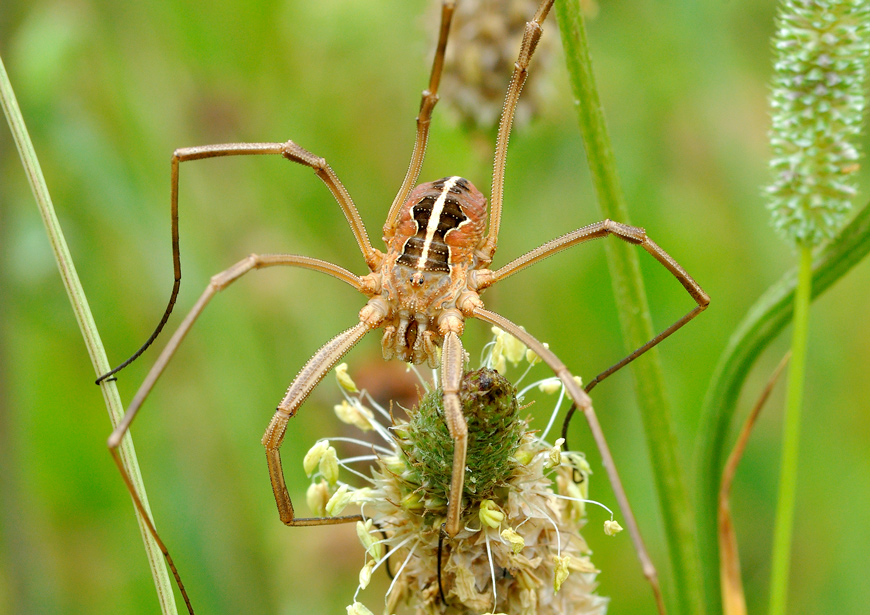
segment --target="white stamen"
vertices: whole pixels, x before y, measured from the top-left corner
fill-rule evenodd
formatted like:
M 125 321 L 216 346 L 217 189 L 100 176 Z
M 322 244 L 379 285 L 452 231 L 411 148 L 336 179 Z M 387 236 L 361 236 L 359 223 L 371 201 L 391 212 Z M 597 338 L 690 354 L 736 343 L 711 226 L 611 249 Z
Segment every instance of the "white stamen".
M 401 574 L 413 555 L 416 547 L 420 544 L 418 540 L 411 548 L 408 555 L 394 577 L 385 595 L 385 604 L 386 604 L 395 584 L 400 577 Z
M 560 409 L 563 400 L 565 396 L 565 390 L 564 386 L 562 386 L 558 400 L 548 423 L 546 427 L 543 432 L 538 439 L 541 441 L 545 441 L 548 433 L 552 427 L 554 423 Z
M 491 577 L 493 589 L 493 607 L 492 612 L 495 613 L 497 605 L 497 593 L 495 572 L 488 532 L 485 532 L 484 534 L 487 553 L 490 566 Z
M 596 505 L 604 509 L 613 517 L 614 514 L 612 510 L 602 503 L 594 500 L 578 498 L 547 492 L 533 491 L 535 494 L 547 497 L 551 497 L 589 504 Z
M 331 437 L 330 441 L 337 441 L 346 442 L 362 446 L 366 448 L 373 449 L 386 455 L 392 455 L 396 452 L 391 449 L 373 444 L 359 439 L 347 437 Z M 392 440 L 390 440 L 391 444 Z

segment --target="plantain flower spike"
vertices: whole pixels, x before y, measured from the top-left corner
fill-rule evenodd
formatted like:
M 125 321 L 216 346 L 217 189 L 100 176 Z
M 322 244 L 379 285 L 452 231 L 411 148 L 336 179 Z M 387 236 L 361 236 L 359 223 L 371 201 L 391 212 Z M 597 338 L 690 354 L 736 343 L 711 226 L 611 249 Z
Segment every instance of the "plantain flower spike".
M 324 439 L 314 447 L 304 463 L 309 474 L 319 467 L 308 493 L 309 504 L 317 515 L 343 515 L 345 507 L 357 506 L 361 520 L 356 523 L 357 535 L 365 553 L 359 575 L 359 586 L 347 609 L 348 615 L 372 615 L 358 594 L 372 591 L 374 574 L 393 573 L 385 596 L 383 613 L 411 612 L 421 615 L 479 614 L 542 615 L 604 615 L 609 601 L 595 592 L 597 572 L 580 530 L 586 521 L 585 508 L 590 468 L 580 453 L 562 451 L 563 442 L 548 443 L 523 415 L 526 403 L 516 385 L 495 370 L 491 354 L 483 368 L 465 373 L 458 394 L 467 425 L 466 475 L 459 534 L 444 541 L 442 530 L 451 490 L 454 441 L 445 422 L 441 390 L 430 387 L 415 406 L 400 413 L 388 411 L 361 392 L 342 391 L 349 407 L 361 407 L 364 396 L 372 412 L 365 422 L 350 421 L 368 440 L 345 436 L 332 440 L 360 448 L 359 454 L 339 460 L 332 445 Z M 525 347 L 512 348 L 508 334 L 501 333 L 500 359 L 512 370 L 513 358 L 525 357 Z M 537 383 L 529 383 L 524 390 L 536 394 Z M 339 472 L 349 475 L 350 482 L 338 481 Z
M 539 4 L 539 0 L 466 0 L 457 3 L 447 54 L 442 86 L 444 103 L 454 117 L 470 128 L 486 132 L 496 127 L 504 102 L 505 77 L 513 68 L 517 58 L 516 45 L 522 37 L 526 22 L 531 18 Z M 516 123 L 521 126 L 527 124 L 552 97 L 554 86 L 552 78 L 554 60 L 558 52 L 558 37 L 551 32 L 541 38 L 525 90 L 517 108 Z
M 772 120 L 771 143 L 773 152 L 770 164 L 774 181 L 766 188 L 774 227 L 787 239 L 799 245 L 814 246 L 831 237 L 838 231 L 856 193 L 851 174 L 858 169 L 859 154 L 854 144 L 860 132 L 866 102 L 865 91 L 866 62 L 870 48 L 870 4 L 865 0 L 782 0 L 774 41 L 775 65 L 771 98 Z

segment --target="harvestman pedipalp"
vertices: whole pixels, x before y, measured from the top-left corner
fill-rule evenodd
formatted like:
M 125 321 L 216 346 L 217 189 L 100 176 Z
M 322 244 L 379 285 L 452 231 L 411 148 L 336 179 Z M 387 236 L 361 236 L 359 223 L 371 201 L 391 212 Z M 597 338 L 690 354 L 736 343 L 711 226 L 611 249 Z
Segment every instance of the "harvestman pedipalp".
M 423 91 L 411 163 L 382 228 L 387 252 L 374 248 L 352 199 L 327 162 L 291 141 L 283 143 L 235 143 L 177 149 L 172 157 L 171 180 L 172 245 L 175 280 L 170 300 L 159 325 L 144 346 L 133 356 L 97 381 L 104 380 L 139 356 L 159 334 L 174 306 L 181 280 L 178 232 L 178 179 L 180 163 L 212 157 L 274 154 L 311 168 L 330 190 L 346 217 L 370 273 L 360 276 L 329 262 L 304 256 L 280 254 L 251 255 L 215 276 L 168 343 L 131 402 L 124 418 L 109 438 L 109 446 L 137 506 L 148 520 L 115 451 L 140 407 L 188 331 L 213 296 L 250 271 L 273 266 L 293 266 L 325 273 L 349 284 L 369 298 L 359 314 L 359 322 L 330 340 L 307 362 L 288 389 L 263 437 L 270 477 L 281 521 L 290 526 L 326 525 L 358 521 L 361 515 L 320 518 L 297 518 L 285 482 L 279 451 L 288 422 L 318 383 L 367 332 L 383 327 L 382 348 L 384 358 L 440 367 L 446 423 L 455 444 L 447 518 L 442 531 L 448 539 L 459 532 L 465 468 L 467 430 L 457 397 L 466 355 L 460 340 L 466 318 L 476 318 L 505 330 L 538 354 L 562 382 L 569 397 L 586 417 L 645 574 L 652 585 L 660 611 L 664 609 L 655 569 L 645 548 L 607 444 L 587 394 L 556 355 L 524 329 L 485 307 L 479 295 L 483 290 L 549 256 L 586 241 L 611 235 L 642 247 L 674 275 L 698 305 L 642 347 L 592 380 L 587 390 L 686 324 L 706 307 L 710 299 L 686 271 L 639 228 L 605 220 L 561 236 L 495 270 L 489 268 L 496 250 L 502 209 L 507 146 L 517 102 L 553 0 L 543 0 L 532 20 L 526 24 L 522 44 L 506 95 L 496 141 L 488 222 L 486 199 L 468 180 L 455 175 L 416 186 L 427 144 L 431 115 L 435 104 L 455 2 L 443 0 L 439 40 L 427 89 Z M 167 558 L 190 612 L 192 608 L 166 547 L 149 521 L 149 528 Z

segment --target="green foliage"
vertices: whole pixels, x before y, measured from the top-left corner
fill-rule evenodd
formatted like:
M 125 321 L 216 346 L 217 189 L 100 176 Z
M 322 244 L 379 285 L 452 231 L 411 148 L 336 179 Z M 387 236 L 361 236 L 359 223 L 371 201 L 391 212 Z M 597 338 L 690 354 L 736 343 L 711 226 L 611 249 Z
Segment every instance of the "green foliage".
M 174 148 L 215 142 L 293 140 L 327 159 L 357 201 L 374 241 L 407 166 L 420 92 L 426 82 L 432 23 L 420 18 L 423 2 L 223 2 L 220 7 L 185 1 L 59 3 L 49 0 L 7 0 L 0 11 L 0 46 L 111 361 L 123 360 L 151 333 L 171 288 L 168 212 L 169 157 Z M 600 91 L 632 220 L 681 263 L 712 297 L 711 308 L 659 348 L 682 468 L 689 470 L 711 372 L 743 314 L 792 261 L 769 228 L 758 187 L 766 182 L 770 49 L 775 3 L 744 0 L 666 4 L 644 0 L 600 3 L 598 16 L 587 23 Z M 285 528 L 278 520 L 259 439 L 288 383 L 319 345 L 354 322 L 363 300 L 349 289 L 310 272 L 257 271 L 215 299 L 192 332 L 133 426 L 155 516 L 199 611 L 206 613 L 342 613 L 357 581 L 362 556 L 353 528 Z M 0 611 L 14 613 L 154 613 L 158 604 L 125 489 L 104 446 L 111 428 L 9 133 L 0 131 L 0 564 Z M 795 613 L 862 612 L 870 598 L 864 582 L 870 526 L 853 521 L 870 506 L 870 463 L 867 456 L 870 328 L 861 326 L 861 309 L 870 303 L 870 268 L 863 262 L 813 304 L 805 407 L 797 543 L 813 564 L 796 568 L 789 601 Z M 343 217 L 313 173 L 280 160 L 260 157 L 187 163 L 181 172 L 182 295 L 168 328 L 174 328 L 212 276 L 253 251 L 298 253 L 333 260 L 359 274 L 365 270 Z M 556 74 L 552 107 L 513 136 L 508 160 L 505 211 L 496 266 L 599 217 L 565 74 Z M 601 243 L 565 252 L 505 281 L 483 295 L 487 305 L 524 326 L 587 380 L 624 355 Z M 735 509 L 751 612 L 764 606 L 781 421 L 774 410 L 763 416 L 737 478 Z M 671 594 L 656 497 L 628 369 L 595 387 L 593 399 L 643 531 Z M 654 607 L 625 532 L 614 538 L 588 533 L 603 594 L 612 596 L 612 613 L 651 613 Z M 493 143 L 463 133 L 436 106 L 424 180 L 460 172 L 486 192 Z M 317 438 L 337 433 L 334 387 L 320 386 L 293 419 L 282 451 L 294 502 L 305 502 L 301 458 Z M 640 254 L 655 327 L 664 327 L 690 308 L 690 299 L 658 264 Z M 384 365 L 374 336 L 353 351 L 348 361 L 372 374 L 364 386 L 373 392 L 406 382 L 403 365 Z M 769 327 L 771 352 L 752 351 L 755 366 L 739 407 L 748 406 L 785 349 Z M 587 451 L 601 501 L 614 502 L 581 420 L 569 434 L 572 447 Z M 157 354 L 153 350 L 119 376 L 122 399 L 129 401 Z M 463 341 L 476 354 L 489 329 L 471 321 Z M 863 168 L 853 174 L 865 202 L 869 176 Z M 555 22 L 548 22 L 544 37 L 558 36 Z
M 700 615 L 703 609 L 703 582 L 694 519 L 684 473 L 678 457 L 679 447 L 667 398 L 662 367 L 657 348 L 652 348 L 644 359 L 631 365 L 637 383 L 636 390 L 645 432 L 673 575 L 674 590 L 669 599 L 670 607 L 685 615 Z M 598 94 L 584 21 L 577 0 L 566 0 L 557 7 L 572 91 L 577 100 L 577 115 L 602 217 L 630 223 L 629 210 L 620 183 L 610 137 Z M 654 331 L 638 254 L 632 246 L 618 241 L 618 245 L 608 245 L 608 260 L 626 351 L 632 352 L 654 337 Z
M 795 301 L 777 506 L 774 526 L 769 615 L 785 615 L 788 592 L 794 522 L 811 293 L 813 247 L 834 234 L 850 209 L 855 187 L 846 177 L 857 169 L 858 152 L 852 142 L 860 133 L 866 103 L 865 80 L 867 58 L 870 51 L 870 6 L 861 1 L 819 0 L 803 1 L 785 0 L 781 7 L 774 44 L 776 55 L 774 83 L 771 105 L 773 109 L 773 128 L 770 141 L 775 155 L 770 164 L 776 179 L 768 190 L 775 228 L 799 246 L 799 267 Z

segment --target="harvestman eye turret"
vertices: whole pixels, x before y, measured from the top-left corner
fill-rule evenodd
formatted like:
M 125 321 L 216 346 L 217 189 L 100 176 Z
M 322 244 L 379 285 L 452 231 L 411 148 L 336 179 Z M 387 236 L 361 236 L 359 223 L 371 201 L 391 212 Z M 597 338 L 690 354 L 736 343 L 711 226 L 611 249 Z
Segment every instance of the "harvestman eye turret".
M 358 322 L 329 341 L 306 363 L 279 404 L 263 438 L 269 473 L 281 521 L 289 526 L 327 525 L 358 521 L 361 515 L 321 518 L 297 518 L 287 489 L 279 451 L 290 420 L 323 377 L 368 332 L 383 328 L 381 343 L 384 358 L 440 367 L 445 417 L 454 445 L 451 485 L 443 534 L 452 538 L 460 530 L 465 469 L 467 428 L 457 397 L 466 359 L 461 339 L 467 319 L 479 319 L 512 334 L 539 355 L 561 381 L 573 403 L 585 414 L 647 578 L 653 586 L 659 608 L 663 610 L 656 572 L 645 549 L 610 452 L 588 396 L 559 358 L 528 332 L 486 307 L 480 295 L 485 289 L 551 255 L 581 243 L 610 235 L 642 247 L 674 275 L 698 305 L 652 340 L 592 380 L 587 389 L 664 339 L 706 308 L 710 298 L 681 266 L 646 236 L 643 229 L 605 220 L 563 235 L 494 270 L 489 267 L 496 251 L 502 210 L 507 146 L 515 111 L 531 59 L 554 0 L 544 0 L 527 26 L 507 92 L 496 141 L 489 211 L 483 194 L 467 179 L 455 175 L 416 186 L 426 148 L 432 111 L 435 106 L 454 3 L 444 0 L 439 37 L 428 88 L 423 92 L 410 166 L 382 227 L 386 253 L 374 248 L 351 197 L 327 162 L 291 141 L 283 143 L 235 143 L 179 149 L 173 154 L 171 172 L 171 209 L 175 283 L 165 314 L 151 338 L 133 357 L 99 380 L 104 379 L 137 357 L 158 336 L 175 302 L 181 278 L 177 220 L 179 163 L 211 157 L 274 154 L 311 168 L 332 193 L 348 222 L 370 273 L 360 276 L 334 264 L 309 257 L 283 254 L 251 255 L 215 276 L 170 340 L 133 399 L 124 418 L 109 439 L 109 447 L 143 516 L 148 519 L 115 452 L 137 411 L 200 313 L 215 294 L 252 270 L 275 266 L 293 266 L 326 273 L 354 287 L 369 299 L 359 312 Z M 169 562 L 190 611 L 190 603 L 163 542 L 149 526 Z

